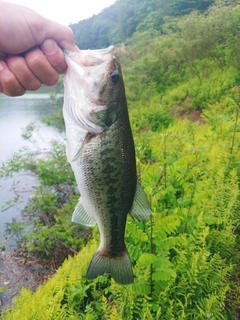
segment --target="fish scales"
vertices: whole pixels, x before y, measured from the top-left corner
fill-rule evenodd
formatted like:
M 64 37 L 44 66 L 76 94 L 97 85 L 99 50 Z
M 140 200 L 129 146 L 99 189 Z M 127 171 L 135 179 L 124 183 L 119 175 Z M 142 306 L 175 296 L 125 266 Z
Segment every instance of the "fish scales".
M 128 284 L 133 282 L 133 276 L 131 263 L 124 240 L 127 214 L 139 220 L 146 220 L 151 214 L 150 205 L 144 192 L 137 180 L 134 143 L 130 126 L 124 87 L 120 65 L 113 55 L 113 47 L 106 48 L 108 49 L 81 51 L 77 53 L 65 53 L 68 70 L 65 79 L 64 108 L 63 108 L 68 144 L 67 151 L 68 159 L 73 169 L 81 196 L 73 214 L 73 221 L 89 226 L 97 224 L 100 232 L 100 246 L 91 261 L 87 272 L 87 279 L 93 279 L 104 273 L 110 273 L 116 282 L 122 284 Z
M 81 195 L 87 198 L 91 204 L 92 213 L 101 231 L 101 245 L 106 251 L 109 256 L 116 257 L 121 252 L 125 250 L 124 241 L 124 235 L 127 213 L 131 210 L 136 188 L 136 173 L 134 148 L 131 134 L 125 124 L 125 120 L 120 118 L 107 130 L 101 134 L 93 137 L 83 146 L 81 154 L 76 163 L 76 172 L 79 172 L 79 180 L 86 186 L 82 192 Z M 118 140 L 117 144 L 110 142 Z

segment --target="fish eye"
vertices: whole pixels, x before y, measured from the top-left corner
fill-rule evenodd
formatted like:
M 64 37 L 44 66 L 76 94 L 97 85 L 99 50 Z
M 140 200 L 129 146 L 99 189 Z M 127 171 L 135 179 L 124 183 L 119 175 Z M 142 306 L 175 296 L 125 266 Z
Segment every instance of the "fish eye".
M 113 83 L 117 83 L 120 78 L 120 76 L 118 72 L 116 71 L 114 71 L 110 73 L 110 78 Z

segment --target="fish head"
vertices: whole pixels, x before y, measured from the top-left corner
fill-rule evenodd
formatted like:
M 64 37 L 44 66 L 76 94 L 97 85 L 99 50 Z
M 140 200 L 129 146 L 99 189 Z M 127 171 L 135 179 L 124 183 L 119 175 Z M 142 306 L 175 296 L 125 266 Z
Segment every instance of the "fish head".
M 68 70 L 67 79 L 71 79 L 71 92 L 74 96 L 77 103 L 72 105 L 75 109 L 72 114 L 81 126 L 85 126 L 90 133 L 99 133 L 113 124 L 118 118 L 121 111 L 123 98 L 125 100 L 124 84 L 120 65 L 113 53 L 113 45 L 105 49 L 95 50 L 79 50 L 79 52 L 72 55 L 67 55 L 68 59 L 66 59 L 70 70 Z

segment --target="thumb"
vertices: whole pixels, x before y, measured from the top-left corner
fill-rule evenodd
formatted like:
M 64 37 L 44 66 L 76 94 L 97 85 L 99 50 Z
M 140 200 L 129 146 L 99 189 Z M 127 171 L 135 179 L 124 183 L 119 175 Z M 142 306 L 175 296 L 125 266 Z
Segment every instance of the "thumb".
M 66 49 L 70 51 L 77 51 L 72 30 L 71 28 L 47 19 L 46 20 L 46 26 L 42 35 L 38 36 L 42 38 L 37 41 L 40 45 L 45 39 L 51 39 L 55 40 L 58 45 L 63 49 Z

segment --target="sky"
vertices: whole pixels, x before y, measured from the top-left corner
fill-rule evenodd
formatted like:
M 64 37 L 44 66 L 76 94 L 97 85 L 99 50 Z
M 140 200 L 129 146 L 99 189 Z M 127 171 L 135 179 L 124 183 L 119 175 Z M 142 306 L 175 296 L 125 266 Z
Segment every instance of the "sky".
M 69 25 L 71 23 L 76 23 L 81 20 L 91 17 L 93 14 L 97 14 L 104 8 L 109 6 L 117 0 L 8 0 L 11 2 L 23 5 L 28 7 L 34 10 L 45 17 L 65 25 Z

